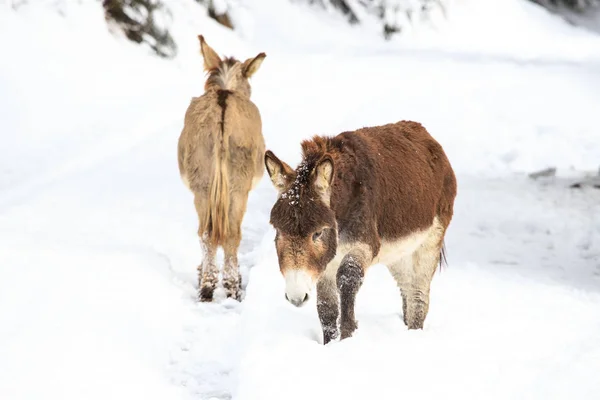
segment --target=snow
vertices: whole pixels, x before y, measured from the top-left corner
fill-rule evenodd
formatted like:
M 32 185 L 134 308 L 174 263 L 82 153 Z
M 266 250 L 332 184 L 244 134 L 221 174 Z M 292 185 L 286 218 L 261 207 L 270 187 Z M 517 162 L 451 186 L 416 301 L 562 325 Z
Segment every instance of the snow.
M 598 168 L 600 149 L 596 114 L 600 106 L 600 54 L 598 37 L 566 24 L 527 2 L 482 0 L 494 9 L 463 0 L 437 34 L 415 28 L 408 38 L 381 44 L 369 27 L 351 29 L 335 18 L 306 6 L 281 2 L 245 2 L 238 19 L 247 21 L 239 35 L 212 22 L 194 0 L 178 0 L 169 4 L 180 56 L 174 61 L 156 59 L 148 49 L 107 33 L 99 2 L 53 2 L 43 5 L 0 6 L 0 40 L 6 59 L 0 66 L 0 293 L 0 399 L 233 399 L 237 400 L 398 398 L 403 397 L 484 399 L 596 399 L 600 391 L 600 344 L 600 190 L 567 188 L 572 180 Z M 300 141 L 315 134 L 332 134 L 364 126 L 408 119 L 421 121 L 444 147 L 457 173 L 459 188 L 455 216 L 447 235 L 449 265 L 434 276 L 430 311 L 423 331 L 407 331 L 401 320 L 400 295 L 384 266 L 369 269 L 357 299 L 358 330 L 353 338 L 323 346 L 314 299 L 298 310 L 286 302 L 268 218 L 277 194 L 266 176 L 250 196 L 240 257 L 246 295 L 242 304 L 220 297 L 213 305 L 196 302 L 196 268 L 201 259 L 192 197 L 178 178 L 176 144 L 190 97 L 201 93 L 204 82 L 197 38 L 200 32 L 219 53 L 246 58 L 266 50 L 267 58 L 252 81 L 253 99 L 260 109 L 268 148 L 294 168 L 301 160 Z M 557 167 L 557 177 L 531 181 L 526 174 L 551 166 Z M 508 24 L 514 32 L 500 37 Z
M 545 9 L 529 1 L 511 0 L 504 1 L 492 0 L 454 0 L 448 8 L 448 17 L 440 22 L 442 28 L 436 27 L 429 29 L 429 34 L 418 29 L 416 34 L 421 36 L 421 43 L 429 42 L 428 46 L 450 50 L 465 50 L 475 54 L 491 54 L 531 59 L 555 59 L 579 61 L 586 61 L 591 58 L 596 60 L 600 54 L 600 45 L 597 35 L 592 35 L 583 28 L 576 28 L 565 23 Z M 440 39 L 440 29 L 444 29 Z M 411 37 L 405 37 L 408 42 Z

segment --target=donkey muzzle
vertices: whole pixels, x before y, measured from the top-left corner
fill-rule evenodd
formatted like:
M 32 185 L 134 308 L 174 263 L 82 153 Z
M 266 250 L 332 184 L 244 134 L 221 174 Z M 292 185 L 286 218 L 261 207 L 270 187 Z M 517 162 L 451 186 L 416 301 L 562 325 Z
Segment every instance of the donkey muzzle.
M 295 306 L 299 307 L 306 303 L 309 299 L 309 294 L 311 291 L 313 284 L 313 279 L 306 271 L 293 269 L 288 271 L 284 274 L 286 286 L 286 291 L 285 296 L 288 301 Z
M 300 299 L 301 298 L 294 298 L 290 299 L 287 294 L 285 294 L 286 300 L 287 300 L 292 304 L 297 307 L 301 307 L 302 305 L 308 301 L 309 297 L 308 293 L 306 294 L 305 294 L 304 298 Z

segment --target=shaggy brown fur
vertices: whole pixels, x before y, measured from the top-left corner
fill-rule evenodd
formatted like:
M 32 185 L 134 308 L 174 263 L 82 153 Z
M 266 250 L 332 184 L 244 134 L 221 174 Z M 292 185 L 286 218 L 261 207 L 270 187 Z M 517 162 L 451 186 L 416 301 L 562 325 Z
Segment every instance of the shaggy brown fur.
M 241 225 L 246 209 L 248 194 L 263 176 L 262 160 L 265 148 L 259 110 L 250 100 L 251 89 L 248 80 L 257 70 L 265 57 L 264 52 L 242 63 L 233 58 L 221 59 L 214 50 L 207 45 L 203 37 L 199 36 L 205 69 L 208 73 L 204 95 L 192 99 L 185 116 L 184 126 L 178 144 L 178 162 L 181 178 L 194 195 L 194 202 L 199 220 L 198 232 L 204 252 L 204 259 L 199 269 L 200 300 L 211 301 L 218 281 L 218 269 L 214 260 L 217 246 L 222 246 L 225 253 L 225 265 L 223 269 L 223 283 L 228 297 L 239 299 L 241 287 L 237 257 L 237 252 L 241 239 Z
M 300 297 L 289 300 L 298 305 L 308 299 L 308 292 L 295 290 L 297 286 L 308 287 L 302 280 L 309 280 L 317 286 L 318 310 L 322 322 L 325 343 L 337 336 L 338 296 L 341 300 L 341 338 L 350 336 L 356 327 L 354 319 L 354 300 L 367 267 L 378 262 L 386 263 L 400 286 L 404 303 L 404 318 L 409 328 L 422 328 L 429 304 L 429 285 L 440 258 L 445 232 L 452 218 L 457 187 L 454 173 L 442 148 L 418 122 L 402 121 L 397 123 L 345 132 L 333 137 L 315 137 L 302 143 L 303 161 L 295 171 L 268 150 L 265 156 L 266 167 L 280 195 L 271 212 L 271 222 L 277 231 L 276 246 L 281 270 L 288 283 L 287 291 Z

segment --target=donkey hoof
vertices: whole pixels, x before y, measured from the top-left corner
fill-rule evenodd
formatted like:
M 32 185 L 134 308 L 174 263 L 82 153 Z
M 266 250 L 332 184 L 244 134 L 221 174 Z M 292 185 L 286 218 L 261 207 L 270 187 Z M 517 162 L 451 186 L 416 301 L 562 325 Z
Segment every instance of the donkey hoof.
M 423 321 L 411 321 L 407 326 L 409 330 L 417 330 L 421 329 L 422 330 L 424 325 Z
M 199 298 L 200 302 L 212 302 L 213 298 L 214 288 L 205 286 L 202 286 L 199 292 Z
M 326 345 L 330 342 L 336 340 L 340 335 L 339 331 L 336 329 L 328 329 L 323 331 L 323 344 Z
M 353 336 L 354 330 L 342 330 L 340 340 L 343 340 L 349 338 Z
M 351 337 L 356 329 L 357 329 L 357 324 L 355 321 L 354 323 L 345 325 L 347 326 L 341 326 L 341 340 Z
M 226 290 L 226 297 L 229 298 L 233 299 L 237 301 L 241 301 L 242 297 L 242 291 L 240 290 L 235 289 L 233 290 Z
M 242 295 L 241 281 L 238 279 L 232 279 L 228 280 L 223 280 L 223 287 L 225 291 L 227 298 L 231 298 L 238 301 L 241 301 Z

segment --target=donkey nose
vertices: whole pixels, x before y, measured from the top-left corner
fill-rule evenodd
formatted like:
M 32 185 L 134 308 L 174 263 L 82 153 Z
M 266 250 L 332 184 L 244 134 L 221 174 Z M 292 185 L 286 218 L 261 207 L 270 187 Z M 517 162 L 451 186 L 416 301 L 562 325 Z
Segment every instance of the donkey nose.
M 292 304 L 297 307 L 301 306 L 308 301 L 309 297 L 308 293 L 304 294 L 304 297 L 300 296 L 298 297 L 294 296 L 290 298 L 286 292 L 285 296 L 288 301 Z

